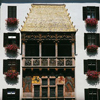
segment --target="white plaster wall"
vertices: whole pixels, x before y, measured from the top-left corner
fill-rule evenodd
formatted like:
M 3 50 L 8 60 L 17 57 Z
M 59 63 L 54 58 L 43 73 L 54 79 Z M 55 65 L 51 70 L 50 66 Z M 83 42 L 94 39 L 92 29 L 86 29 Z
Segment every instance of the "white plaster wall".
M 74 23 L 74 24 L 78 30 L 76 33 L 76 61 L 75 76 L 75 85 L 76 83 L 75 87 L 76 85 L 75 89 L 76 95 L 76 100 L 85 100 L 84 91 L 85 88 L 100 88 L 100 83 L 95 85 L 92 85 L 88 84 L 88 82 L 86 80 L 87 77 L 86 76 L 84 73 L 84 59 L 100 59 L 100 46 L 98 49 L 98 54 L 94 56 L 91 56 L 87 55 L 87 53 L 86 48 L 84 51 L 84 33 L 90 33 L 90 32 L 86 30 L 85 23 L 83 20 L 83 6 L 99 6 L 100 8 L 100 3 L 76 3 L 72 4 L 66 4 L 66 8 L 68 8 L 68 12 L 70 13 L 71 19 Z M 98 25 L 97 31 L 94 32 L 96 33 L 100 33 L 100 22 L 99 20 Z
M 88 33 L 88 31 L 86 31 L 85 24 L 85 22 L 83 20 L 83 15 L 82 10 L 83 6 L 99 6 L 100 8 L 100 3 L 64 3 L 62 4 L 66 4 L 66 8 L 70 14 L 71 18 L 71 20 L 78 30 L 76 33 L 76 60 L 75 75 L 75 79 L 76 85 L 75 89 L 76 95 L 76 100 L 85 100 L 84 97 L 84 89 L 87 88 L 100 88 L 100 84 L 95 85 L 91 85 L 87 83 L 86 78 L 86 74 L 85 76 L 84 71 L 83 60 L 86 59 L 100 59 L 100 46 L 98 49 L 98 54 L 94 56 L 88 56 L 86 50 L 84 50 L 84 33 Z M 17 84 L 13 85 L 7 84 L 4 77 L 6 77 L 3 74 L 3 59 L 12 59 L 8 57 L 7 57 L 5 53 L 5 48 L 3 46 L 3 34 L 6 32 L 20 32 L 19 29 L 21 29 L 21 25 L 25 24 L 22 22 L 25 21 L 25 17 L 27 17 L 27 13 L 29 13 L 29 8 L 31 8 L 31 3 L 2 3 L 1 8 L 1 25 L 0 42 L 0 77 L 0 100 L 2 100 L 2 89 L 7 88 L 20 88 L 20 94 L 22 98 L 22 76 L 21 78 L 22 73 L 22 69 L 19 71 L 21 72 L 19 76 L 19 82 Z M 13 5 L 17 6 L 17 17 L 19 20 L 19 26 L 17 30 L 11 31 L 7 30 L 6 25 L 5 19 L 7 19 L 7 6 L 15 6 Z M 94 33 L 99 33 L 100 31 L 100 20 L 98 23 L 98 28 L 96 32 Z M 21 57 L 20 52 L 21 54 L 20 48 L 18 56 L 16 59 L 21 59 Z

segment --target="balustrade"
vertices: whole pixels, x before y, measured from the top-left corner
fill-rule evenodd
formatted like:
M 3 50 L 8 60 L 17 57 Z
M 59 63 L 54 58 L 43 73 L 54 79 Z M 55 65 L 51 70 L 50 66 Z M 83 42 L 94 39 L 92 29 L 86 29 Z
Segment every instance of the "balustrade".
M 31 66 L 36 67 L 36 66 L 43 67 L 54 67 L 52 66 L 57 67 L 63 66 L 62 67 L 64 66 L 65 67 L 69 66 L 67 67 L 75 66 L 75 58 L 73 57 L 39 57 L 41 58 L 37 57 L 23 57 L 23 65 L 22 66 L 26 67 L 24 66 L 29 66 L 33 67 Z

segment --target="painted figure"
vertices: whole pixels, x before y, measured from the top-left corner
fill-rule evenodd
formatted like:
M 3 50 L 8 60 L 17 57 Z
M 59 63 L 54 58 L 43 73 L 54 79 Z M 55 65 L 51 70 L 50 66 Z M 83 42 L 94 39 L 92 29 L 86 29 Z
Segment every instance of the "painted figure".
M 74 80 L 73 82 L 72 77 L 69 76 L 69 78 L 67 75 L 66 80 L 67 80 L 65 84 L 66 87 L 69 92 L 69 90 L 68 83 L 70 85 L 73 91 L 74 91 Z
M 29 92 L 31 92 L 31 88 L 32 80 L 31 76 L 26 76 L 24 80 L 25 83 L 24 92 L 28 86 Z

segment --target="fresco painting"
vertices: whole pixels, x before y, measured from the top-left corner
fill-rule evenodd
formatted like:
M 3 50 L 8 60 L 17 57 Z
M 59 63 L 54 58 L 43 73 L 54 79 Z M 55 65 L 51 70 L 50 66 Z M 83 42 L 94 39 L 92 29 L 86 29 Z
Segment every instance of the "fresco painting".
M 65 78 L 62 76 L 58 76 L 57 80 L 57 84 L 64 84 Z
M 23 78 L 23 92 L 32 92 L 32 77 L 30 76 L 25 76 L 27 77 Z
M 32 84 L 40 84 L 40 77 L 38 76 L 33 76 L 32 80 Z
M 66 78 L 65 76 L 65 93 L 66 97 L 74 97 L 75 95 L 74 91 L 75 87 L 74 77 L 73 79 L 71 76 L 67 76 Z

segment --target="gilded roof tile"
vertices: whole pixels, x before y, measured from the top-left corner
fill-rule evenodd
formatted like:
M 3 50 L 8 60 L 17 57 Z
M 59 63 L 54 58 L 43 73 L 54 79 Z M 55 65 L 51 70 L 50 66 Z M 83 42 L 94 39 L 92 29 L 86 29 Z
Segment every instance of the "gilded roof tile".
M 32 6 L 24 24 L 22 27 L 21 31 L 37 32 L 74 32 L 76 31 L 71 21 L 68 13 L 66 7 L 65 9 L 65 5 L 52 5 L 48 4 L 50 5 L 46 4 L 32 4 Z

